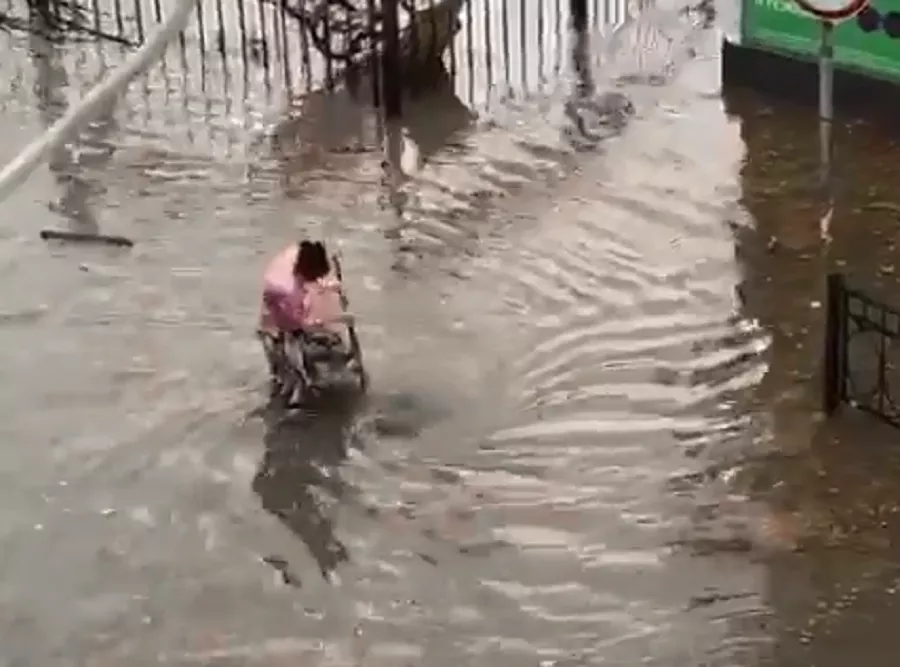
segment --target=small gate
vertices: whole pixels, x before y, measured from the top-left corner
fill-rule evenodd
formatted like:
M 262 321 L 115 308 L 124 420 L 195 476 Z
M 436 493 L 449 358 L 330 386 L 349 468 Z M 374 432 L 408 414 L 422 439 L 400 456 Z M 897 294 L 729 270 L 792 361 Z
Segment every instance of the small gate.
M 839 273 L 828 276 L 827 289 L 827 309 L 824 354 L 824 387 L 823 406 L 826 414 L 832 414 L 842 402 L 868 413 L 900 429 L 900 394 L 893 396 L 893 387 L 900 391 L 900 309 L 879 301 L 857 288 L 849 286 L 845 277 Z

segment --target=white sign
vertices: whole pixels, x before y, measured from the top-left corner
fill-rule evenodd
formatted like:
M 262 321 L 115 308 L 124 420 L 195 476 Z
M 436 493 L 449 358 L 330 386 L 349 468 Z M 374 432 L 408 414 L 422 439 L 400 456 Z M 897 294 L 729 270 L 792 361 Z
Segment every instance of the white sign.
M 801 9 L 815 17 L 821 20 L 835 22 L 841 21 L 851 18 L 866 8 L 869 4 L 869 0 L 794 0 Z

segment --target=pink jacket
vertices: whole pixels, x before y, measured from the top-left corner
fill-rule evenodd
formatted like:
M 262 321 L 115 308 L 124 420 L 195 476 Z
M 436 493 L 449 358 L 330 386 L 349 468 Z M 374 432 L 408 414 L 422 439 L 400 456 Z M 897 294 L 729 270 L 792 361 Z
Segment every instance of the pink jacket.
M 338 332 L 342 330 L 341 325 L 332 321 L 343 313 L 340 301 L 340 283 L 331 275 L 310 284 L 294 277 L 293 270 L 298 251 L 297 244 L 291 244 L 275 256 L 266 267 L 263 278 L 262 303 L 259 326 L 264 331 L 277 332 L 319 327 Z

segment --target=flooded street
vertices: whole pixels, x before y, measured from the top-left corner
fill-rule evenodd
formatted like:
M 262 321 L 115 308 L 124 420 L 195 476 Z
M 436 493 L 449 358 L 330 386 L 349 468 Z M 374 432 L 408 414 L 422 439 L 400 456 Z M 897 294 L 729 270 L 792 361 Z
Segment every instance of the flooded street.
M 895 432 L 847 408 L 827 424 L 818 412 L 825 273 L 836 268 L 894 295 L 898 216 L 892 208 L 900 151 L 876 125 L 852 122 L 838 132 L 838 209 L 823 239 L 813 111 L 769 104 L 751 95 L 720 98 L 717 32 L 678 24 L 662 10 L 642 32 L 595 35 L 597 91 L 616 90 L 634 106 L 615 123 L 594 121 L 588 143 L 572 134 L 565 42 L 543 51 L 534 80 L 516 71 L 501 94 L 458 70 L 437 93 L 410 103 L 402 131 L 404 181 L 399 192 L 387 192 L 376 123 L 364 111 L 313 96 L 297 100 L 251 76 L 226 94 L 188 84 L 172 66 L 137 82 L 116 108 L 3 202 L 0 267 L 7 288 L 0 300 L 0 666 L 65 665 L 556 666 L 841 667 L 861 658 L 871 667 L 896 664 L 900 464 Z M 339 247 L 373 385 L 366 399 L 290 420 L 264 413 L 264 360 L 254 335 L 262 268 L 270 254 L 305 234 Z M 1 157 L 6 163 L 99 79 L 105 63 L 86 44 L 52 46 L 33 38 L 0 33 L 9 90 L 0 95 Z M 131 250 L 42 243 L 37 232 L 45 227 L 98 229 L 135 240 Z

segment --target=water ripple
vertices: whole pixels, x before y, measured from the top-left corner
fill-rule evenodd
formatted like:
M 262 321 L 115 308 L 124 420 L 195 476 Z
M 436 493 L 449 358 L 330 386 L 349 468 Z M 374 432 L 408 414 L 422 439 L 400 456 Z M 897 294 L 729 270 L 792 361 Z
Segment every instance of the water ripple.
M 104 664 L 150 664 L 477 665 L 724 664 L 756 648 L 757 634 L 724 626 L 754 618 L 761 604 L 754 566 L 687 554 L 691 538 L 745 545 L 725 529 L 707 532 L 701 492 L 720 487 L 729 467 L 705 468 L 704 452 L 751 436 L 752 423 L 736 418 L 730 402 L 760 381 L 768 338 L 738 313 L 734 293 L 739 277 L 728 220 L 738 217 L 739 136 L 715 101 L 679 83 L 676 62 L 696 67 L 702 81 L 715 80 L 715 63 L 676 54 L 689 40 L 661 13 L 657 26 L 627 19 L 595 97 L 576 110 L 595 140 L 576 144 L 566 110 L 572 82 L 562 77 L 528 100 L 474 116 L 450 89 L 404 128 L 404 179 L 396 212 L 388 205 L 372 117 L 319 94 L 293 106 L 291 117 L 254 145 L 264 93 L 207 108 L 157 71 L 146 80 L 145 102 L 156 114 L 144 123 L 128 109 L 65 168 L 97 186 L 85 200 L 116 214 L 102 222 L 140 240 L 127 258 L 4 246 L 4 277 L 34 286 L 34 294 L 12 295 L 0 315 L 5 350 L 40 349 L 39 367 L 11 353 L 1 366 L 11 392 L 2 395 L 4 503 L 0 523 L 6 584 L 0 583 L 0 618 L 16 614 L 14 652 L 51 666 L 59 654 Z M 321 234 L 341 245 L 374 385 L 366 404 L 283 420 L 253 411 L 262 393 L 261 359 L 252 337 L 260 269 L 267 253 L 301 233 Z M 707 587 L 746 599 L 699 604 Z M 604 103 L 623 102 L 614 129 Z M 137 85 L 125 102 L 141 101 Z M 165 118 L 180 103 L 177 122 Z

